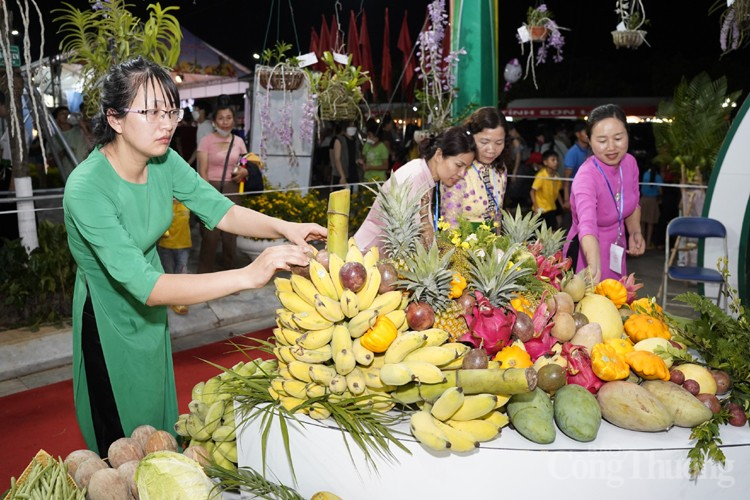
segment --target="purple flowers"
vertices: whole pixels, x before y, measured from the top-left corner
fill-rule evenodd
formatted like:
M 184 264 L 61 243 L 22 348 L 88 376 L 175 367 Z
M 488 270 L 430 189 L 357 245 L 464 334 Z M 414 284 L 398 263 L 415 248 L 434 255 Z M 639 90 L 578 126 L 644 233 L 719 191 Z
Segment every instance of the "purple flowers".
M 536 83 L 535 66 L 547 62 L 549 52 L 552 51 L 552 61 L 558 63 L 563 60 L 563 54 L 562 49 L 565 44 L 565 39 L 560 30 L 567 29 L 561 27 L 552 19 L 553 13 L 547 9 L 546 4 L 542 4 L 535 8 L 530 7 L 527 13 L 527 20 L 519 30 L 517 37 L 522 47 L 522 54 L 525 43 L 529 43 L 531 45 L 526 64 L 525 79 L 528 75 L 529 71 L 531 71 L 535 88 L 538 88 Z M 543 27 L 546 31 L 546 35 L 540 39 L 536 39 L 532 38 L 531 27 Z M 526 30 L 526 38 L 521 37 L 524 27 Z M 533 43 L 539 43 L 539 47 L 534 51 Z

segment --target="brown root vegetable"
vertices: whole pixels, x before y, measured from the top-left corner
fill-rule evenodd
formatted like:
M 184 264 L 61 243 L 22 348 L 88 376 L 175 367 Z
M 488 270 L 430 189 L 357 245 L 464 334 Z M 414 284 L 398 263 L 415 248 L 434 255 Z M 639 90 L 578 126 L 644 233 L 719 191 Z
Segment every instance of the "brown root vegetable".
M 728 409 L 730 415 L 728 421 L 729 424 L 738 427 L 744 427 L 747 423 L 747 417 L 743 408 L 739 404 L 730 402 L 726 405 L 727 411 Z
M 95 471 L 91 477 L 88 485 L 87 498 L 91 500 L 129 500 L 131 496 L 129 485 L 127 483 L 115 469 L 108 468 Z
M 577 330 L 575 320 L 571 314 L 564 311 L 559 310 L 554 316 L 553 319 L 554 324 L 551 330 L 551 335 L 562 342 L 566 342 L 572 339 L 576 333 Z
M 694 397 L 698 399 L 715 414 L 719 413 L 721 410 L 721 405 L 718 399 L 715 395 L 707 393 L 700 393 Z
M 75 474 L 74 479 L 79 488 L 82 489 L 88 487 L 91 478 L 96 471 L 109 468 L 108 464 L 97 456 L 96 458 L 91 458 L 79 464 Z
M 147 455 L 155 451 L 161 451 L 163 450 L 176 452 L 178 448 L 177 441 L 173 435 L 163 430 L 156 430 L 149 438 L 144 449 L 144 454 Z
M 75 477 L 78 467 L 87 460 L 93 458 L 100 459 L 99 455 L 95 452 L 87 449 L 79 449 L 81 450 L 76 450 L 68 454 L 63 463 L 67 466 L 69 475 Z
M 112 468 L 117 468 L 124 463 L 135 460 L 140 460 L 144 455 L 142 446 L 134 439 L 125 437 L 115 440 L 111 445 L 109 446 L 107 458 Z
M 137 427 L 133 430 L 130 437 L 139 443 L 142 449 L 145 448 L 146 443 L 148 439 L 157 429 L 149 424 L 145 424 Z
M 121 465 L 117 470 L 123 480 L 125 481 L 129 488 L 131 495 L 137 500 L 139 499 L 138 488 L 135 479 L 135 473 L 140 461 L 130 461 Z
M 730 377 L 725 371 L 719 370 L 711 370 L 711 374 L 716 382 L 717 389 L 716 394 L 721 395 L 728 393 L 732 386 L 732 382 Z
M 571 315 L 574 311 L 575 305 L 571 295 L 563 291 L 554 295 L 554 299 L 556 304 L 556 314 L 560 312 L 565 312 Z

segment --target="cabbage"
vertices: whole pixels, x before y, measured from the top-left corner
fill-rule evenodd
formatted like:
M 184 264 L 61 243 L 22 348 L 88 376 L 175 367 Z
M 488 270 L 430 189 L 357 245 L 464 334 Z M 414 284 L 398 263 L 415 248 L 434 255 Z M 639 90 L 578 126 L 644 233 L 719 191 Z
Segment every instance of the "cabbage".
M 211 493 L 214 484 L 203 471 L 202 467 L 195 461 L 178 453 L 170 451 L 157 451 L 148 455 L 140 461 L 136 471 L 135 478 L 140 500 L 189 500 L 200 499 L 219 500 L 221 495 L 218 489 Z

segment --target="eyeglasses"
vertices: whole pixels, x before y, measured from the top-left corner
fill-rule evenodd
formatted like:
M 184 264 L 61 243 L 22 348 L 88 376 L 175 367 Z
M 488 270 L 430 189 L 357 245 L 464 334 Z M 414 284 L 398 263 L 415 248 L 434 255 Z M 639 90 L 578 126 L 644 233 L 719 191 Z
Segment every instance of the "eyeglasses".
M 135 113 L 143 115 L 146 117 L 146 121 L 150 123 L 154 123 L 158 120 L 162 120 L 168 116 L 171 122 L 176 123 L 182 119 L 184 114 L 184 110 L 180 108 L 167 110 L 153 109 L 137 109 L 123 108 L 123 111 L 129 113 Z

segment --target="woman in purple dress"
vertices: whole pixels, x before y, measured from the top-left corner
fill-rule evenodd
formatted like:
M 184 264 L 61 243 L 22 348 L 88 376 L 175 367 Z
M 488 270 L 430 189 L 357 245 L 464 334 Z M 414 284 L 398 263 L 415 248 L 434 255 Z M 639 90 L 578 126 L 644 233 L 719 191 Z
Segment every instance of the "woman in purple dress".
M 629 142 L 626 117 L 622 109 L 615 105 L 609 104 L 598 107 L 591 112 L 588 121 L 588 133 L 593 154 L 581 166 L 572 184 L 570 200 L 573 221 L 565 251 L 574 260 L 576 272 L 589 267 L 595 282 L 609 278 L 617 279 L 626 274 L 625 254 L 636 256 L 644 253 L 645 245 L 640 228 L 639 185 L 639 170 L 635 158 L 627 153 Z

